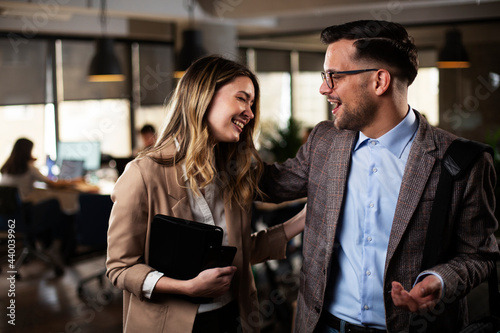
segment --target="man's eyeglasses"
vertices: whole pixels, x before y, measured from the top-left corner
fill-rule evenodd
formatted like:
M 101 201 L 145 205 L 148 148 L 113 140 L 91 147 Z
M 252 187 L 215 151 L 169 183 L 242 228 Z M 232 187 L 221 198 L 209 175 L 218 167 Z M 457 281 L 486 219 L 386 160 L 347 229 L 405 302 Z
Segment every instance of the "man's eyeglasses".
M 333 81 L 334 75 L 351 75 L 372 71 L 378 71 L 378 69 L 360 69 L 360 70 L 340 71 L 325 72 L 321 72 L 321 76 L 323 81 L 325 81 L 327 85 L 332 90 L 334 86 Z

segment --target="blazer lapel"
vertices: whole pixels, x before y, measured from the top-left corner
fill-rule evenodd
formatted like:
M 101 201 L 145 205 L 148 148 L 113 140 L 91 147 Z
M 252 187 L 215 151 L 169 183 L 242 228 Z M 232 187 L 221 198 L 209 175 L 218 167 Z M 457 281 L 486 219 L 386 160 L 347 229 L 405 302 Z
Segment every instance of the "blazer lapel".
M 386 269 L 395 251 L 417 208 L 429 179 L 436 160 L 429 152 L 434 151 L 436 147 L 431 133 L 427 130 L 429 126 L 427 122 L 419 115 L 419 128 L 411 149 L 405 169 L 402 181 L 389 241 L 386 262 Z
M 229 203 L 228 198 L 226 194 L 224 194 L 224 209 L 226 221 L 226 226 L 228 241 L 229 245 L 236 246 L 242 248 L 243 245 L 242 242 L 243 224 L 248 222 L 248 218 L 245 216 L 243 216 L 241 209 L 238 209 L 237 203 L 233 202 L 232 205 L 232 209 L 229 208 Z
M 243 235 L 247 229 L 244 226 L 250 224 L 248 214 L 244 214 L 242 210 L 237 208 L 239 208 L 233 200 L 232 208 L 229 208 L 229 203 L 228 196 L 224 193 L 224 212 L 226 220 L 226 229 L 229 245 L 237 247 L 239 249 L 237 252 L 233 261 L 233 265 L 239 267 L 244 267 L 244 256 L 249 256 L 249 253 L 244 253 L 245 246 L 244 245 Z M 241 293 L 240 283 L 245 284 L 249 284 L 249 281 L 243 278 L 245 276 L 242 271 L 235 273 L 241 277 L 238 279 L 233 279 L 233 285 L 232 289 L 239 292 L 239 297 L 243 297 Z M 250 237 L 250 233 L 245 234 L 245 238 Z M 244 290 L 248 288 L 247 286 Z
M 179 165 L 175 165 L 175 172 L 165 173 L 166 178 L 167 176 L 168 195 L 168 199 L 173 212 L 175 216 L 178 216 L 189 220 L 193 220 L 193 217 L 189 201 L 185 180 L 183 176 L 183 168 Z
M 326 214 L 325 233 L 327 236 L 326 252 L 327 257 L 325 262 L 329 263 L 333 248 L 336 230 L 339 220 L 345 193 L 352 152 L 353 147 L 358 137 L 358 133 L 350 131 L 341 131 L 338 135 L 338 139 L 332 140 L 332 144 L 328 152 L 328 161 L 326 164 L 329 168 L 328 172 L 327 191 L 326 195 L 329 199 L 327 201 L 327 211 L 332 213 Z
M 163 173 L 164 179 L 166 184 L 168 205 L 171 208 L 174 215 L 185 219 L 192 220 L 193 218 L 189 202 L 188 194 L 186 188 L 186 179 L 183 172 L 182 162 L 172 167 L 163 167 Z M 175 146 L 172 144 L 159 152 L 158 157 L 160 158 L 164 158 L 168 156 L 172 156 L 175 152 Z

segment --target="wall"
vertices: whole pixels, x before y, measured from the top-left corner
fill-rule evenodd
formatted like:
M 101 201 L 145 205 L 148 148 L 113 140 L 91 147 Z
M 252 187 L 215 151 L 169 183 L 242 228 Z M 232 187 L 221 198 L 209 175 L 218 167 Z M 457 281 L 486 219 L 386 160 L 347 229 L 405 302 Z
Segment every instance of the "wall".
M 485 142 L 493 132 L 500 130 L 500 60 L 500 42 L 491 42 L 484 40 L 484 33 L 499 33 L 500 25 L 496 24 L 487 27 L 485 32 L 477 31 L 470 36 L 466 37 L 470 32 L 467 27 L 463 27 L 464 41 L 471 63 L 471 67 L 467 69 L 440 69 L 440 76 L 439 97 L 440 111 L 440 127 L 456 134 L 467 138 Z

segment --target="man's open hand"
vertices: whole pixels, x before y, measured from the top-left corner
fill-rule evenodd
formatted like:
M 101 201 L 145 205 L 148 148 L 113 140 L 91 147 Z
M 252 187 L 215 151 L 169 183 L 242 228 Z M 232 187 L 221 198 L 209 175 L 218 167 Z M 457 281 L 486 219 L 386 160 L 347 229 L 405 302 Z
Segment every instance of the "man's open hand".
M 415 285 L 409 292 L 404 289 L 400 282 L 394 281 L 392 283 L 392 287 L 391 296 L 395 305 L 412 312 L 420 312 L 433 309 L 441 297 L 442 289 L 441 283 L 439 278 L 433 275 L 428 275 L 420 282 Z

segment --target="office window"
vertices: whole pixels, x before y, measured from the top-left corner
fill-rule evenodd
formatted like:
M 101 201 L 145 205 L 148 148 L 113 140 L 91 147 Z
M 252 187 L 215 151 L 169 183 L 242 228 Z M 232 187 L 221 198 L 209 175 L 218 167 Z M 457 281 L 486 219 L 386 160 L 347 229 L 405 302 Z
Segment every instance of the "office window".
M 419 60 L 419 68 L 417 77 L 408 90 L 408 103 L 426 117 L 430 124 L 437 126 L 439 125 L 439 71 L 437 67 L 435 67 L 437 62 L 437 51 L 434 49 L 423 49 L 418 52 Z
M 0 163 L 2 165 L 8 157 L 16 140 L 23 137 L 34 142 L 33 155 L 37 159 L 35 164 L 38 168 L 45 164 L 46 155 L 55 154 L 55 134 L 54 127 L 55 121 L 53 104 L 46 104 L 51 98 L 50 72 L 52 68 L 50 60 L 50 41 L 31 39 L 27 42 L 21 42 L 5 38 L 0 38 L 0 71 L 3 75 L 0 85 L 0 121 Z
M 302 128 L 313 127 L 321 121 L 329 119 L 328 110 L 328 104 L 325 96 L 322 96 L 319 92 L 319 88 L 321 84 L 320 71 L 308 72 L 301 72 L 294 74 L 293 87 L 293 118 L 300 122 Z
M 153 126 L 158 131 L 163 125 L 167 115 L 166 107 L 162 105 L 156 106 L 146 106 L 138 108 L 135 112 L 135 127 L 137 130 L 141 129 L 144 125 L 149 124 Z
M 0 166 L 4 164 L 9 155 L 16 140 L 23 137 L 29 139 L 34 143 L 33 156 L 38 159 L 34 164 L 39 167 L 45 164 L 46 156 L 55 154 L 55 131 L 53 130 L 54 120 L 54 109 L 52 104 L 42 105 L 44 104 L 36 104 L 34 105 L 22 105 L 0 106 L 0 143 Z
M 324 120 L 329 118 L 326 99 L 318 93 L 321 82 L 320 73 L 323 67 L 324 57 L 323 52 L 295 52 L 276 50 L 255 50 L 255 65 L 262 92 L 262 100 L 261 109 L 264 132 L 267 127 L 278 126 L 282 128 L 286 127 L 290 116 L 297 120 L 302 128 L 311 127 Z
M 290 73 L 286 72 L 266 72 L 262 73 L 257 73 L 260 82 L 261 102 L 260 106 L 261 112 L 261 122 L 263 129 L 267 126 L 278 126 L 282 128 L 286 126 L 291 114 L 291 98 Z
M 174 88 L 175 81 L 173 77 L 174 67 L 174 53 L 173 46 L 169 44 L 159 43 L 138 43 L 133 45 L 133 58 L 138 57 L 138 76 L 139 82 L 134 82 L 134 86 L 139 88 L 137 97 L 140 101 L 138 106 L 134 109 L 134 133 L 136 145 L 133 150 L 137 151 L 143 148 L 143 143 L 140 136 L 140 130 L 144 125 L 148 124 L 153 126 L 157 132 L 161 129 L 166 117 L 166 112 L 165 105 L 168 101 Z
M 27 42 L 15 43 L 15 40 L 10 40 L 6 38 L 0 38 L 0 73 L 2 73 L 2 80 L 0 80 L 0 105 L 33 104 L 44 104 L 46 101 L 46 67 L 48 48 L 49 42 L 42 40 L 38 40 L 32 39 Z
M 65 100 L 80 100 L 103 99 L 129 98 L 130 94 L 130 80 L 131 76 L 129 71 L 130 55 L 128 44 L 121 42 L 114 42 L 115 54 L 120 62 L 121 68 L 127 79 L 120 82 L 89 82 L 87 78 L 90 63 L 95 53 L 95 42 L 91 40 L 87 41 L 75 40 L 63 40 L 61 44 L 62 62 L 62 82 L 58 83 L 63 86 L 61 97 Z
M 27 137 L 35 143 L 34 154 L 38 159 L 37 166 L 43 166 L 46 155 L 56 159 L 56 121 L 60 141 L 100 141 L 103 153 L 118 157 L 127 157 L 132 155 L 131 120 L 131 111 L 135 119 L 135 128 L 150 123 L 160 129 L 165 117 L 164 102 L 171 92 L 175 82 L 172 75 L 174 62 L 173 43 L 141 42 L 135 43 L 115 41 L 115 53 L 119 60 L 127 80 L 122 82 L 88 82 L 87 73 L 90 62 L 95 52 L 95 44 L 94 40 L 69 39 L 55 40 L 41 39 L 32 39 L 27 43 L 14 45 L 6 38 L 0 38 L 0 70 L 8 80 L 3 80 L 0 86 L 0 137 L 2 144 L 0 148 L 0 162 L 4 162 L 18 137 Z M 52 103 L 55 98 L 53 79 L 56 78 L 58 95 L 57 108 Z M 132 57 L 132 44 L 137 45 L 137 57 Z M 56 68 L 51 67 L 54 55 Z M 56 120 L 55 109 L 59 112 Z M 135 91 L 134 99 L 130 96 Z
M 290 72 L 291 66 L 290 51 L 272 50 L 259 50 L 261 49 L 255 51 L 256 71 L 259 72 Z
M 139 79 L 138 86 L 140 90 L 140 105 L 163 105 L 165 101 L 169 96 L 174 87 L 174 53 L 173 46 L 169 44 L 138 43 L 139 73 Z
M 427 68 L 420 68 L 417 76 L 414 82 L 410 86 L 408 90 L 408 101 L 409 105 L 416 109 L 425 116 L 429 123 L 435 126 L 439 126 L 439 70 L 435 67 L 429 67 Z
M 291 94 L 290 51 L 270 50 L 255 50 L 255 70 L 259 80 L 261 96 L 261 121 L 263 128 L 276 126 L 285 127 L 291 114 Z
M 130 144 L 131 140 L 130 133 L 129 101 L 124 99 L 110 99 L 108 100 L 63 101 L 59 105 L 59 137 L 60 141 L 99 141 L 101 144 L 101 150 L 103 154 L 110 155 L 114 157 L 127 157 L 132 155 Z
M 135 151 L 141 150 L 144 146 L 140 136 L 140 131 L 143 126 L 147 124 L 152 125 L 155 129 L 158 134 L 164 124 L 166 117 L 166 108 L 162 105 L 152 106 L 142 106 L 135 110 L 135 128 L 134 132 L 136 145 L 134 148 Z
M 322 83 L 320 73 L 322 71 L 324 60 L 324 54 L 321 52 L 298 52 L 298 69 L 294 72 L 293 79 L 293 118 L 300 122 L 302 128 L 314 127 L 318 123 L 331 117 L 328 110 L 328 104 L 325 97 L 319 93 L 319 88 Z
M 59 129 L 59 140 L 65 142 L 100 141 L 101 153 L 115 157 L 131 156 L 130 119 L 130 82 L 131 78 L 130 71 L 130 53 L 128 43 L 115 42 L 114 47 L 117 58 L 126 77 L 126 81 L 116 82 L 89 82 L 87 78 L 89 65 L 95 52 L 95 41 L 63 40 L 59 46 L 61 68 L 56 68 L 63 73 L 57 77 L 63 79 L 57 83 L 63 88 L 61 92 L 63 101 L 59 103 L 58 115 Z

